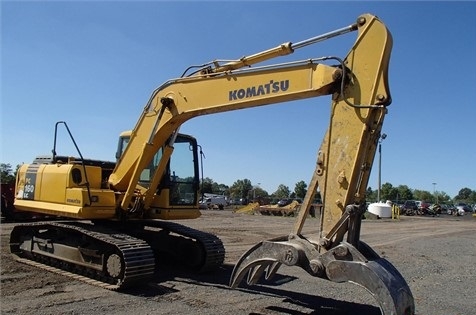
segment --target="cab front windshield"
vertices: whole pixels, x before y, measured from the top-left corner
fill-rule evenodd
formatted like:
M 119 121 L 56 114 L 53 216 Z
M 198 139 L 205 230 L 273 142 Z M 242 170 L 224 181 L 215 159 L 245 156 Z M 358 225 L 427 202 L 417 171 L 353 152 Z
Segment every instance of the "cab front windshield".
M 158 195 L 165 189 L 169 189 L 169 201 L 171 206 L 178 205 L 195 205 L 197 202 L 197 190 L 199 179 L 198 180 L 197 147 L 196 140 L 192 137 L 179 134 L 175 140 L 173 153 L 167 165 L 165 173 L 160 182 L 157 193 Z M 155 170 L 158 166 L 164 150 L 160 149 L 155 155 L 149 166 L 142 171 L 139 182 L 141 186 L 148 188 Z M 122 154 L 129 141 L 129 137 L 126 136 L 121 138 Z
M 174 145 L 174 151 L 171 157 L 167 168 L 168 174 L 164 177 L 161 185 L 168 186 L 170 195 L 169 197 L 170 205 L 195 205 L 197 201 L 198 173 L 198 168 L 196 154 L 196 144 L 190 139 L 183 137 L 178 137 Z

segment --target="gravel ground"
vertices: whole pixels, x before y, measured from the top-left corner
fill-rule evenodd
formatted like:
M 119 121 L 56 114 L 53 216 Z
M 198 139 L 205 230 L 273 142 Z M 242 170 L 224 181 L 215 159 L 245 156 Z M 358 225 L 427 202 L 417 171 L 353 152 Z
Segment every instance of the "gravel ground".
M 204 211 L 201 219 L 180 221 L 185 225 L 215 233 L 223 240 L 227 253 L 224 266 L 212 274 L 192 275 L 164 266 L 152 280 L 140 287 L 121 292 L 110 291 L 16 262 L 11 257 L 8 247 L 8 239 L 13 223 L 1 223 L 1 314 L 128 314 L 132 312 L 143 314 L 175 314 L 274 315 L 281 314 L 294 315 L 307 314 L 330 315 L 355 314 L 380 314 L 376 301 L 361 287 L 350 284 L 338 284 L 312 277 L 297 267 L 282 267 L 272 282 L 263 282 L 251 287 L 242 286 L 234 290 L 229 289 L 228 282 L 234 264 L 245 251 L 258 242 L 288 233 L 293 228 L 294 218 L 239 214 L 226 210 L 222 211 Z M 469 315 L 475 313 L 474 300 L 476 277 L 476 219 L 468 215 L 461 217 L 443 215 L 439 217 L 402 217 L 399 221 L 385 220 L 363 220 L 361 238 L 395 266 L 402 273 L 414 294 L 417 315 Z M 318 224 L 318 219 L 308 219 L 304 228 L 304 235 L 310 235 Z

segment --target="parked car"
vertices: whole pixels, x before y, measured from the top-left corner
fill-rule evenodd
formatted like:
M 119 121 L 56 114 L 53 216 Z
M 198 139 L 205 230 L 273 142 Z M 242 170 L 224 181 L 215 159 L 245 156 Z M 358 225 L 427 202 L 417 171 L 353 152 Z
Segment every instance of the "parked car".
M 421 213 L 426 214 L 428 213 L 432 203 L 424 201 L 419 201 L 418 203 L 417 201 L 418 209 L 419 209 Z
M 465 203 L 460 202 L 455 205 L 457 209 L 457 210 L 461 210 L 465 212 L 472 212 L 472 210 L 470 206 Z
M 277 205 L 280 207 L 282 207 L 288 205 L 292 202 L 292 199 L 282 199 L 278 201 Z
M 446 206 L 446 213 L 449 215 L 455 215 L 457 211 L 456 207 L 454 205 L 450 204 L 449 204 L 447 205 Z
M 416 201 L 412 200 L 408 200 L 404 202 L 400 209 L 400 213 L 406 215 L 413 215 L 417 214 L 418 208 Z
M 440 204 L 441 209 L 441 213 L 446 213 L 451 214 L 451 205 L 442 203 L 443 204 Z
M 213 209 L 217 208 L 222 211 L 227 204 L 226 197 L 221 195 L 211 195 L 209 196 L 204 196 L 199 202 L 199 208 L 202 209 Z
M 288 205 L 292 202 L 294 201 L 290 198 L 286 198 L 284 199 L 280 199 L 282 200 L 278 201 L 278 207 L 283 207 Z

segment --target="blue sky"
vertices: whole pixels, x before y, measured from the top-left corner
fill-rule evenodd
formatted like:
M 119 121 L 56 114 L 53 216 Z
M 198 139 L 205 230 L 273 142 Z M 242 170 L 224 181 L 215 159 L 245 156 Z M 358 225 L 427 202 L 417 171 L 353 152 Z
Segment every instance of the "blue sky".
M 1 162 L 13 164 L 30 163 L 36 155 L 50 153 L 53 146 L 54 122 L 67 121 L 84 157 L 113 160 L 119 132 L 133 128 L 152 91 L 166 80 L 180 76 L 186 67 L 218 59 L 235 59 L 267 49 L 288 41 L 297 42 L 353 23 L 360 14 L 369 12 L 379 16 L 391 31 L 394 41 L 390 69 L 390 87 L 393 100 L 382 131 L 389 136 L 382 142 L 382 183 L 389 182 L 395 186 L 404 184 L 414 189 L 443 191 L 453 197 L 465 186 L 476 191 L 476 106 L 473 95 L 476 85 L 476 2 L 331 2 L 305 1 L 251 2 L 155 1 L 135 2 L 93 1 L 25 2 L 1 1 Z M 201 117 L 188 121 L 180 131 L 197 137 L 205 153 L 204 175 L 229 186 L 238 179 L 247 178 L 272 194 L 281 183 L 293 190 L 296 182 L 310 180 L 314 168 L 316 154 L 328 122 L 330 97 L 313 99 Z M 301 50 L 276 62 L 331 55 L 344 56 L 355 40 L 355 32 Z M 58 143 L 58 154 L 76 154 L 64 136 Z M 376 190 L 378 168 L 376 159 L 369 185 Z

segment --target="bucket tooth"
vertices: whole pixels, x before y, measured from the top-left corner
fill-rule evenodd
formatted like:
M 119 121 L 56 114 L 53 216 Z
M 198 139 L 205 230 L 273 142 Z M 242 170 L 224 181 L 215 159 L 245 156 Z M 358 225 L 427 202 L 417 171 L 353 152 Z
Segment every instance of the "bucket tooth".
M 279 262 L 272 262 L 274 263 L 270 264 L 266 270 L 265 279 L 267 280 L 271 280 L 277 272 L 281 265 L 281 263 Z
M 267 271 L 268 266 L 272 263 L 267 261 L 265 262 L 257 265 L 249 269 L 248 273 L 247 282 L 248 285 L 252 285 L 256 284 L 261 277 L 263 273 Z
M 251 285 L 256 284 L 263 274 L 264 272 L 266 280 L 270 280 L 275 275 L 281 264 L 292 265 L 296 264 L 299 256 L 298 249 L 294 247 L 287 242 L 287 236 L 269 241 L 264 241 L 259 243 L 243 254 L 235 266 L 230 279 L 230 287 L 235 288 L 241 283 L 247 273 L 247 284 Z

